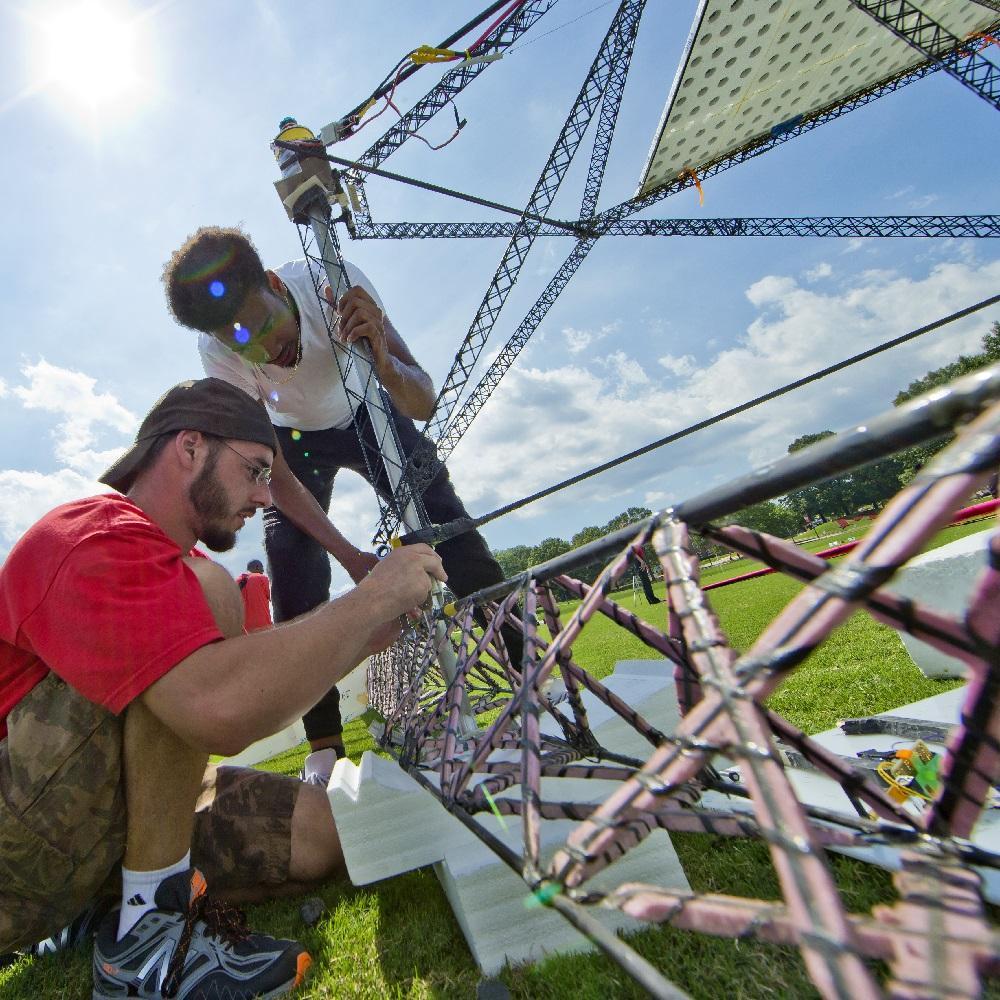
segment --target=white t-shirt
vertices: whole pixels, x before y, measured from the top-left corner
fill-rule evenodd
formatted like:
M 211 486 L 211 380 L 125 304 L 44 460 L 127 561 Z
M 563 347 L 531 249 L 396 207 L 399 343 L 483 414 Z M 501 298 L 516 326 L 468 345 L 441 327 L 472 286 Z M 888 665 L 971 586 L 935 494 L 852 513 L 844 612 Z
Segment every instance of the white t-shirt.
M 302 339 L 302 358 L 294 377 L 288 379 L 290 369 L 264 364 L 262 375 L 256 367 L 206 333 L 199 334 L 199 350 L 206 375 L 223 379 L 262 401 L 275 425 L 303 430 L 344 429 L 353 421 L 353 410 L 343 386 L 341 376 L 306 261 L 297 260 L 273 269 L 288 289 L 299 311 Z M 364 287 L 380 308 L 384 308 L 375 287 L 358 267 L 344 261 L 350 285 Z M 347 356 L 338 345 L 336 349 L 343 365 L 347 364 Z

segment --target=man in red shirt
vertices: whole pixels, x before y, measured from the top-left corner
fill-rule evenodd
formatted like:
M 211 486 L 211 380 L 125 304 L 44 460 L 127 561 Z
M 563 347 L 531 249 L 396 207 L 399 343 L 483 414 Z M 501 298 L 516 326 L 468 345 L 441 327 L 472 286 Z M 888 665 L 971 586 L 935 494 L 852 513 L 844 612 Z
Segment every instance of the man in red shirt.
M 206 877 L 229 898 L 265 899 L 328 877 L 344 864 L 326 792 L 289 777 L 239 768 L 207 768 L 208 754 L 230 755 L 292 723 L 370 652 L 385 647 L 398 632 L 397 616 L 423 602 L 435 579 L 445 578 L 438 556 L 426 545 L 397 549 L 352 591 L 280 629 L 243 634 L 240 594 L 230 575 L 193 548 L 197 539 L 216 552 L 230 549 L 245 520 L 271 501 L 267 482 L 277 446 L 265 408 L 239 389 L 211 377 L 169 389 L 142 421 L 134 446 L 101 477 L 119 492 L 68 503 L 47 514 L 18 541 L 0 570 L 0 953 L 54 934 L 121 873 L 121 907 L 102 920 L 94 944 L 94 998 L 176 996 L 274 997 L 301 981 L 311 959 L 297 943 L 254 934 L 206 894 Z
M 273 625 L 271 614 L 270 599 L 270 585 L 261 560 L 254 559 L 248 562 L 246 572 L 242 573 L 236 580 L 242 596 L 244 608 L 244 626 L 247 633 Z

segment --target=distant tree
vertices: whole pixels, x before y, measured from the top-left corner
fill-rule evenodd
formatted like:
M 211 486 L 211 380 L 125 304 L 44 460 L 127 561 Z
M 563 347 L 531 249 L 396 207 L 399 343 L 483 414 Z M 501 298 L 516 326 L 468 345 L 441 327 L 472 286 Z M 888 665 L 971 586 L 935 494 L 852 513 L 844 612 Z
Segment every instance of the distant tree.
M 905 463 L 901 456 L 891 456 L 877 462 L 871 463 L 853 471 L 850 475 L 853 508 L 855 511 L 871 506 L 877 510 L 881 509 L 887 501 L 899 491 L 901 483 L 901 476 L 905 468 Z
M 525 545 L 518 545 L 511 548 L 499 550 L 495 550 L 494 554 L 503 571 L 505 578 L 510 578 L 522 572 L 531 565 L 532 547 Z
M 545 539 L 532 549 L 531 561 L 532 565 L 536 565 L 554 558 L 570 550 L 570 543 L 560 538 L 554 537 L 550 537 Z
M 899 457 L 892 457 L 861 467 L 841 476 L 833 477 L 789 493 L 784 503 L 798 515 L 797 531 L 804 526 L 804 518 L 814 519 L 818 516 L 827 519 L 856 513 L 860 509 L 871 506 L 879 509 L 899 488 L 899 477 L 905 465 Z M 833 431 L 825 431 L 802 435 L 789 445 L 788 452 L 793 453 L 817 442 L 834 436 Z
M 850 485 L 843 477 L 835 477 L 789 493 L 785 499 L 785 503 L 797 516 L 797 530 L 801 530 L 804 525 L 804 518 L 808 517 L 810 521 L 817 517 L 828 519 L 852 511 L 852 499 Z M 801 435 L 788 446 L 788 453 L 794 453 L 818 442 L 834 436 L 834 432 L 829 429 L 819 432 Z
M 772 501 L 764 501 L 743 509 L 730 517 L 723 519 L 723 523 L 735 523 L 750 529 L 785 538 L 798 532 L 802 526 L 800 518 L 797 513 L 785 505 Z
M 592 541 L 602 538 L 606 532 L 601 527 L 595 526 L 589 526 L 582 529 L 572 536 L 570 543 L 570 547 L 574 549 L 582 546 Z
M 602 538 L 607 532 L 601 527 L 593 525 L 582 529 L 572 536 L 570 543 L 570 549 L 576 549 L 584 545 Z M 593 582 L 605 563 L 600 560 L 595 561 L 575 569 L 572 574 L 576 578 L 589 583 Z
M 893 402 L 896 407 L 913 398 L 996 361 L 1000 360 L 1000 321 L 996 321 L 982 340 L 983 351 L 969 356 L 961 355 L 954 361 L 939 368 L 930 371 L 920 378 L 912 381 L 908 387 L 897 394 Z
M 628 509 L 610 520 L 604 527 L 604 533 L 609 533 L 651 516 L 652 511 L 644 507 L 629 507 Z
M 812 444 L 830 437 L 834 436 L 833 430 L 823 430 L 825 431 L 802 435 L 791 443 L 787 448 L 788 453 L 794 453 Z
M 982 340 L 983 351 L 974 355 L 961 355 L 953 362 L 928 372 L 922 377 L 911 382 L 907 388 L 897 393 L 893 403 L 898 406 L 939 386 L 1000 360 L 1000 322 L 995 321 Z M 954 435 L 945 435 L 939 438 L 905 450 L 897 455 L 901 466 L 900 479 L 901 484 L 908 483 L 924 464 L 951 441 Z

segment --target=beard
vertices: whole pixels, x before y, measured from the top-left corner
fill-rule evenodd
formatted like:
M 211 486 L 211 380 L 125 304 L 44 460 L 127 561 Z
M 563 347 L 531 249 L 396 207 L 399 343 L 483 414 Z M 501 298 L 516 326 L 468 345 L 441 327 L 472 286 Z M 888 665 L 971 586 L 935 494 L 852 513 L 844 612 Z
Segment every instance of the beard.
M 217 452 L 213 452 L 208 458 L 204 467 L 189 487 L 189 499 L 201 522 L 199 538 L 208 549 L 215 552 L 225 552 L 231 550 L 236 542 L 236 531 L 223 526 L 233 515 L 227 493 L 216 475 Z

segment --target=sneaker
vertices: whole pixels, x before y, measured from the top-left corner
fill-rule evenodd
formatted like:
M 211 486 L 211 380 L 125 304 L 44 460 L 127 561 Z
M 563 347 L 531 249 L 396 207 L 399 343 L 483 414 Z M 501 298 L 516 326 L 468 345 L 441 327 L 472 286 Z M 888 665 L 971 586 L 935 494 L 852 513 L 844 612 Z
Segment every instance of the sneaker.
M 341 754 L 338 748 L 332 747 L 314 751 L 307 755 L 302 769 L 299 774 L 299 778 L 305 783 L 320 785 L 324 787 L 328 786 L 334 766 Z
M 157 908 L 146 913 L 121 940 L 117 940 L 119 914 L 117 909 L 108 914 L 100 926 L 95 941 L 93 967 L 94 987 L 93 1000 L 172 997 L 178 1000 L 243 1000 L 278 997 L 301 983 L 312 960 L 297 942 L 251 933 L 241 912 L 207 896 L 204 876 L 195 868 L 163 880 L 155 895 Z
M 0 969 L 27 955 L 37 957 L 62 952 L 76 947 L 92 940 L 100 923 L 116 902 L 113 897 L 102 897 L 92 902 L 72 921 L 59 932 L 32 945 L 13 952 L 0 954 Z
M 91 902 L 73 921 L 56 934 L 36 943 L 21 953 L 38 957 L 48 954 L 55 954 L 78 946 L 92 940 L 101 922 L 107 914 L 117 904 L 113 897 L 105 896 Z

